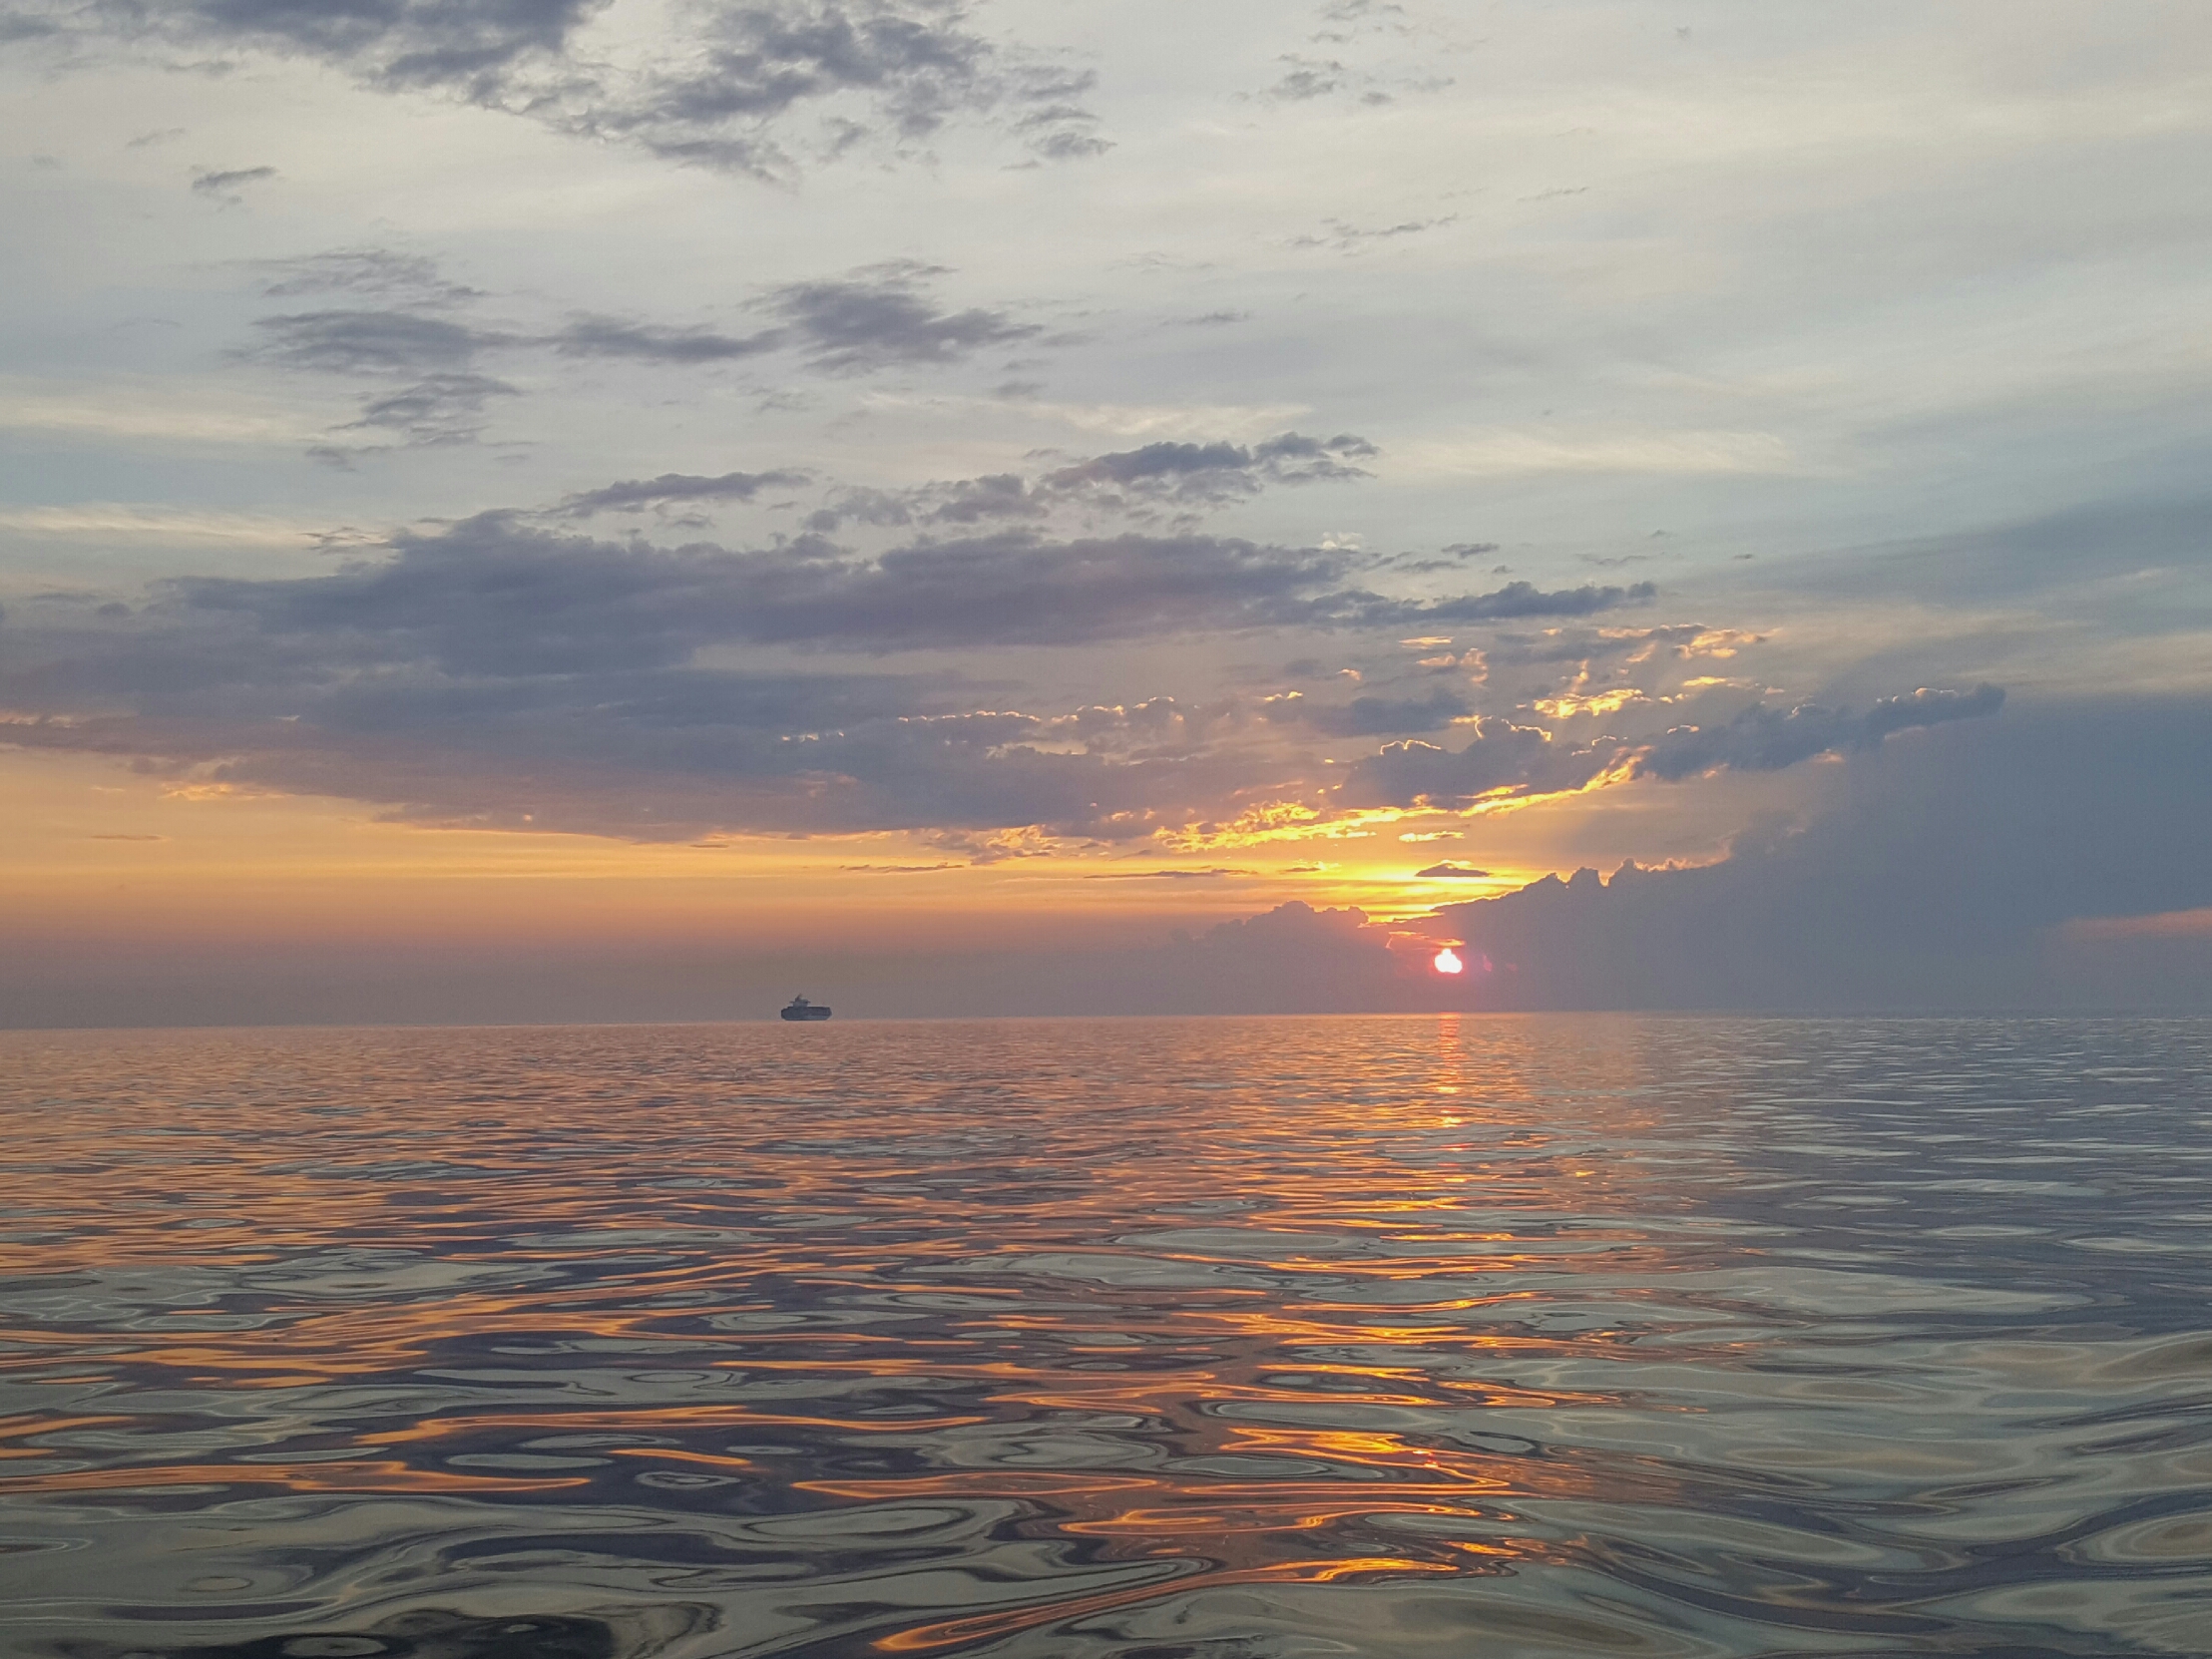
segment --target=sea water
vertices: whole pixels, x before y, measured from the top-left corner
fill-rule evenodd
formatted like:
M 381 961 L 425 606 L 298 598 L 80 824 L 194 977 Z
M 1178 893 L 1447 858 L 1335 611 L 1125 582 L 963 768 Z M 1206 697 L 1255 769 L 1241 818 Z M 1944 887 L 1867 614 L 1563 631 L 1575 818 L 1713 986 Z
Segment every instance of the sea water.
M 1422 1017 L 1 1036 L 0 1649 L 21 1655 L 478 1659 L 914 1655 L 1160 1659 L 1363 1656 L 2212 1653 L 2212 1023 Z

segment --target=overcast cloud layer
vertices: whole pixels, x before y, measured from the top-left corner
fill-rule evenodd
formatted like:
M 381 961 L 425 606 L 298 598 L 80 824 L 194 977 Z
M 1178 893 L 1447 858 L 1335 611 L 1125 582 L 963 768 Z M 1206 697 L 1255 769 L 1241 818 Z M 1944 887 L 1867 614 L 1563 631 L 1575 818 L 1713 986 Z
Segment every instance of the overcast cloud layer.
M 2100 952 L 2111 1000 L 2162 987 L 2212 894 L 2170 826 L 2198 812 L 2212 722 L 2212 18 L 2187 4 L 1862 6 L 1847 13 L 1582 1 L 1484 12 L 1434 3 L 1069 8 L 1024 0 L 410 0 L 343 8 L 266 0 L 0 0 L 0 769 L 86 758 L 195 797 L 299 797 L 369 820 L 667 847 L 733 836 L 898 837 L 906 875 L 1037 860 L 1147 905 L 1169 888 L 1220 897 L 1179 955 L 1065 980 L 1081 1007 L 1222 982 L 1226 1007 L 1422 1006 L 1419 950 L 1462 938 L 1492 966 L 1460 987 L 1478 1006 L 1986 1006 L 2069 998 L 2049 964 Z M 1285 953 L 1337 965 L 1281 981 Z

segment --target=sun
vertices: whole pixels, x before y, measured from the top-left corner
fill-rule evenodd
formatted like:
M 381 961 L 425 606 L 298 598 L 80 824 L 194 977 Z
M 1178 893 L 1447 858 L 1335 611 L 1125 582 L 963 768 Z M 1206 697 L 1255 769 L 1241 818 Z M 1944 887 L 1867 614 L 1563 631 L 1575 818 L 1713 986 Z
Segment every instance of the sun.
M 1439 950 L 1433 961 L 1433 965 L 1436 971 L 1445 975 L 1457 975 L 1463 972 L 1464 962 L 1452 948 L 1448 946 Z

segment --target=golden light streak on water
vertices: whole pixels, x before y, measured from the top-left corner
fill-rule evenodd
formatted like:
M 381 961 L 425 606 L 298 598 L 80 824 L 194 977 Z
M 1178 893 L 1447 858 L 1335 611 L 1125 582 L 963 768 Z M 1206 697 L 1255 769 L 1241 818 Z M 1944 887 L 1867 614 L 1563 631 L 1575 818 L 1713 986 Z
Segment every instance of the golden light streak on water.
M 1653 1021 L 1453 1017 L 1362 1020 L 0 1037 L 0 1099 L 12 1127 L 0 1173 L 0 1646 L 59 1658 L 296 1659 L 314 1653 L 485 1659 L 974 1652 L 1028 1659 L 1297 1659 L 1326 1655 L 2191 1652 L 2212 1585 L 2212 1029 L 2201 1023 Z

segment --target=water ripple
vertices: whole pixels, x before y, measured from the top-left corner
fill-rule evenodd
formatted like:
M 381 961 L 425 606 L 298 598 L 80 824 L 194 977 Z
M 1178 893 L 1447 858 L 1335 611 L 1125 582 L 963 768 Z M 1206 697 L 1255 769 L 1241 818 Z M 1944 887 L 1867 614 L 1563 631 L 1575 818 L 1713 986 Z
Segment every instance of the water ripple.
M 1444 1019 L 0 1037 L 0 1644 L 53 1657 L 513 1659 L 984 1653 L 1015 1659 L 1297 1659 L 1324 1656 L 2212 1653 L 2212 1027 L 2204 1023 Z

